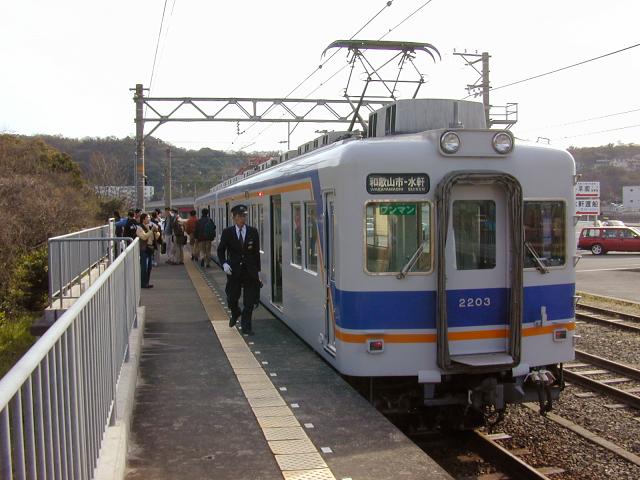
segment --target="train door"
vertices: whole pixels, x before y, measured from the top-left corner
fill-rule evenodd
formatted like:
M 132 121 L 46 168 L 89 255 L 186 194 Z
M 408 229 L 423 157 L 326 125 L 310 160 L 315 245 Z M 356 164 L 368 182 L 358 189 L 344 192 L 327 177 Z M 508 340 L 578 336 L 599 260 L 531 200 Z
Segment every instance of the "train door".
M 326 326 L 325 333 L 325 346 L 335 352 L 335 313 L 333 307 L 333 296 L 336 288 L 335 279 L 336 275 L 335 250 L 334 238 L 336 221 L 335 216 L 335 193 L 326 193 L 324 200 L 325 223 L 324 227 L 325 235 L 325 285 L 326 296 L 325 313 L 325 322 Z
M 283 304 L 282 281 L 282 220 L 281 195 L 270 196 L 271 200 L 270 206 L 271 214 L 271 285 L 272 289 L 271 294 L 271 301 L 273 305 L 281 309 Z
M 446 231 L 444 237 L 439 230 L 438 250 L 439 260 L 439 314 L 438 335 L 439 361 L 448 366 L 455 364 L 472 368 L 511 365 L 519 361 L 522 308 L 522 198 L 518 182 L 508 175 L 508 183 L 499 174 L 468 173 L 459 175 L 462 181 L 451 183 L 442 198 L 438 198 L 438 209 L 446 205 L 445 219 L 440 211 L 441 221 L 437 227 Z

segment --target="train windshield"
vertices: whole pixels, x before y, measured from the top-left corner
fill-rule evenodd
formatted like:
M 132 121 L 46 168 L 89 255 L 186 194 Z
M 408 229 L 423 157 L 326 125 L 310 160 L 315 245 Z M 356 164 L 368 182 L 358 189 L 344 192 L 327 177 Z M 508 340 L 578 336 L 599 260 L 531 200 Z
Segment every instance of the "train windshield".
M 559 266 L 564 265 L 566 260 L 565 236 L 565 201 L 525 201 L 523 214 L 524 236 L 525 242 L 529 243 L 545 266 Z M 524 261 L 524 268 L 535 268 L 535 260 L 527 251 Z
M 458 270 L 472 270 L 493 269 L 496 265 L 496 203 L 492 200 L 455 200 L 453 204 L 453 210 L 452 214 L 456 254 L 456 265 Z
M 431 249 L 431 205 L 427 202 L 369 202 L 366 207 L 365 235 L 366 241 L 366 269 L 368 273 L 380 274 L 385 273 L 398 273 L 417 251 L 418 247 L 422 245 L 422 253 L 410 272 L 429 272 L 432 266 Z

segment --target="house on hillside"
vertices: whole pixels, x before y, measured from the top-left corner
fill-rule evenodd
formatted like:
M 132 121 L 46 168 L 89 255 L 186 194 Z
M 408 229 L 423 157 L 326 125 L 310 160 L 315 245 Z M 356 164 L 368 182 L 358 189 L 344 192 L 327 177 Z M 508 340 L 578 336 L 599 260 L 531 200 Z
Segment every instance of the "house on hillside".
M 640 185 L 635 186 L 623 186 L 623 206 L 626 211 L 640 211 Z

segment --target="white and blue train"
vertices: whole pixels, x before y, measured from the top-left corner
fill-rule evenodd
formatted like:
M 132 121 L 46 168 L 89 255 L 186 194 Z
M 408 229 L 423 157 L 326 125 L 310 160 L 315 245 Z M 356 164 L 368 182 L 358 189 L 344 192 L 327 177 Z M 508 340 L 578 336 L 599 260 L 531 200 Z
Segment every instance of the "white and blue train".
M 295 151 L 248 176 L 227 180 L 196 200 L 197 209 L 208 207 L 219 228 L 231 224 L 230 209 L 238 202 L 249 206 L 249 223 L 257 227 L 261 237 L 262 279 L 261 302 L 341 373 L 357 383 L 362 383 L 391 408 L 452 407 L 458 418 L 460 410 L 476 420 L 502 410 L 509 403 L 537 400 L 545 411 L 563 388 L 562 363 L 574 360 L 575 244 L 573 235 L 575 164 L 568 152 L 546 146 L 517 143 L 509 131 L 486 129 L 484 106 L 476 102 L 418 99 L 395 102 L 370 115 L 367 138 L 347 138 L 331 143 L 322 139 L 296 157 Z

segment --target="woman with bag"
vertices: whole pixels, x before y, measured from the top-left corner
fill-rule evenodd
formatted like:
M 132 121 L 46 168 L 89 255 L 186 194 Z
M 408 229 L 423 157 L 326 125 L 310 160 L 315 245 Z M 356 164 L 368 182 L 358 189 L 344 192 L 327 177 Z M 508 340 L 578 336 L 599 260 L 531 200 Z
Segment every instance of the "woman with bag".
M 155 248 L 156 241 L 160 235 L 156 226 L 150 222 L 149 214 L 143 213 L 140 216 L 140 222 L 136 231 L 137 235 L 140 240 L 141 283 L 141 288 L 153 288 L 153 285 L 149 284 L 150 276 Z

